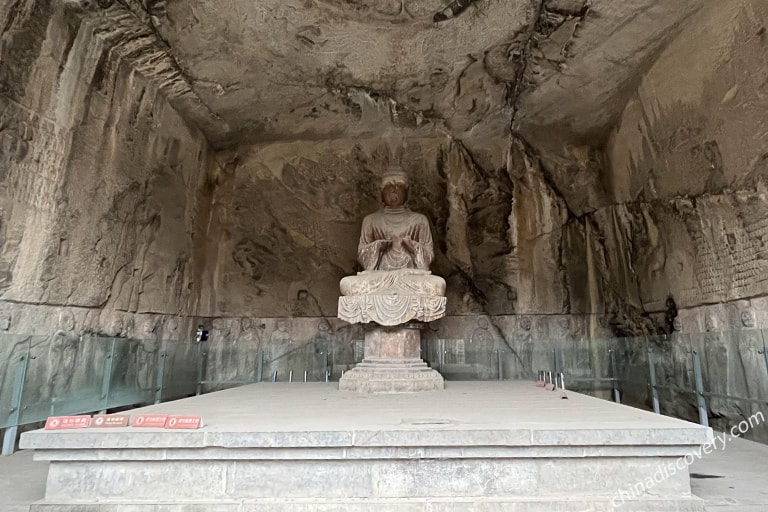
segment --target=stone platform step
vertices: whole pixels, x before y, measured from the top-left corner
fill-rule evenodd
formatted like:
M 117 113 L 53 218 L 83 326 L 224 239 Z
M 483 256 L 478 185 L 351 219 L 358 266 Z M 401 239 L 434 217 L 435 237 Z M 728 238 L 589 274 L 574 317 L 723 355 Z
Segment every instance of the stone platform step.
M 45 499 L 33 506 L 33 510 L 82 511 L 259 511 L 263 510 L 428 511 L 609 511 L 620 501 L 622 511 L 702 511 L 702 502 L 691 495 L 686 465 L 637 492 L 632 491 L 662 468 L 670 468 L 693 447 L 709 441 L 710 429 L 570 392 L 564 401 L 559 392 L 548 392 L 529 383 L 448 383 L 445 390 L 408 395 L 364 395 L 338 391 L 333 384 L 258 384 L 155 406 L 136 411 L 203 415 L 207 426 L 197 431 L 176 432 L 151 429 L 119 429 L 24 433 L 21 446 L 37 450 L 36 458 L 51 461 Z

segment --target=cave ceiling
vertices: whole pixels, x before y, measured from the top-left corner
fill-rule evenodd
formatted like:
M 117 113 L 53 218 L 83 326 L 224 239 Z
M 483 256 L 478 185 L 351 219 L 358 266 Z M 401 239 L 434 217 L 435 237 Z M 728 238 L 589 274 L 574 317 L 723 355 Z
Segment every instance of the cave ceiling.
M 506 136 L 511 127 L 536 145 L 547 147 L 565 140 L 600 145 L 641 76 L 669 40 L 704 0 L 301 0 L 121 0 L 155 30 L 193 90 L 217 121 L 201 126 L 214 146 L 221 148 L 246 143 L 282 140 L 312 140 L 386 134 L 401 128 L 462 138 Z

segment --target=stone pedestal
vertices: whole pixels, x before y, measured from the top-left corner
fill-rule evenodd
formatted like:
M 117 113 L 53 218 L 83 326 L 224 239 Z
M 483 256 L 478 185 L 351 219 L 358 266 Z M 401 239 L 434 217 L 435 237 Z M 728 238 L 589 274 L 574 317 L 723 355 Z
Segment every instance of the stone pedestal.
M 462 511 L 485 512 L 704 512 L 704 503 L 691 495 L 688 467 L 682 457 L 712 440 L 711 429 L 571 392 L 566 400 L 529 382 L 454 382 L 441 393 L 359 395 L 339 392 L 331 385 L 319 383 L 262 383 L 139 409 L 132 413 L 202 414 L 206 425 L 199 430 L 180 431 L 146 428 L 91 429 L 26 432 L 21 439 L 22 449 L 36 449 L 35 459 L 50 461 L 45 498 L 31 507 L 32 512 L 453 512 Z
M 421 358 L 420 323 L 408 323 L 396 327 L 370 326 L 365 329 L 365 356 L 363 361 L 342 377 L 339 383 L 339 390 L 365 393 L 406 393 L 444 389 L 444 381 L 441 375 L 429 367 Z

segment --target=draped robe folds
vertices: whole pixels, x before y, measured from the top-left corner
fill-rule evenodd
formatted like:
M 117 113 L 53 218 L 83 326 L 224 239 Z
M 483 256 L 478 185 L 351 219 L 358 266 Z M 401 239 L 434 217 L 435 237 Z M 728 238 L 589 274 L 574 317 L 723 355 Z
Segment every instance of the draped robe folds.
M 405 269 L 412 269 L 429 270 L 429 266 L 433 258 L 433 246 L 430 228 L 427 218 L 421 214 L 413 212 L 404 206 L 397 208 L 385 208 L 365 217 L 362 228 L 360 241 L 358 247 L 358 259 L 364 270 L 382 270 L 387 271 Z M 382 251 L 382 245 L 389 243 L 395 235 L 412 241 L 414 250 L 413 255 L 404 247 L 397 249 L 391 245 Z

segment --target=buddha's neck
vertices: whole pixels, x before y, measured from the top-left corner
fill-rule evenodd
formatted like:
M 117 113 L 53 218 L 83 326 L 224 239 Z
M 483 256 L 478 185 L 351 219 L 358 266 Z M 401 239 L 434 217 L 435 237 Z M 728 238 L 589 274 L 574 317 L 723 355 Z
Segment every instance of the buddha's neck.
M 394 214 L 403 213 L 405 210 L 405 206 L 393 207 L 385 206 L 384 209 L 385 212 Z

